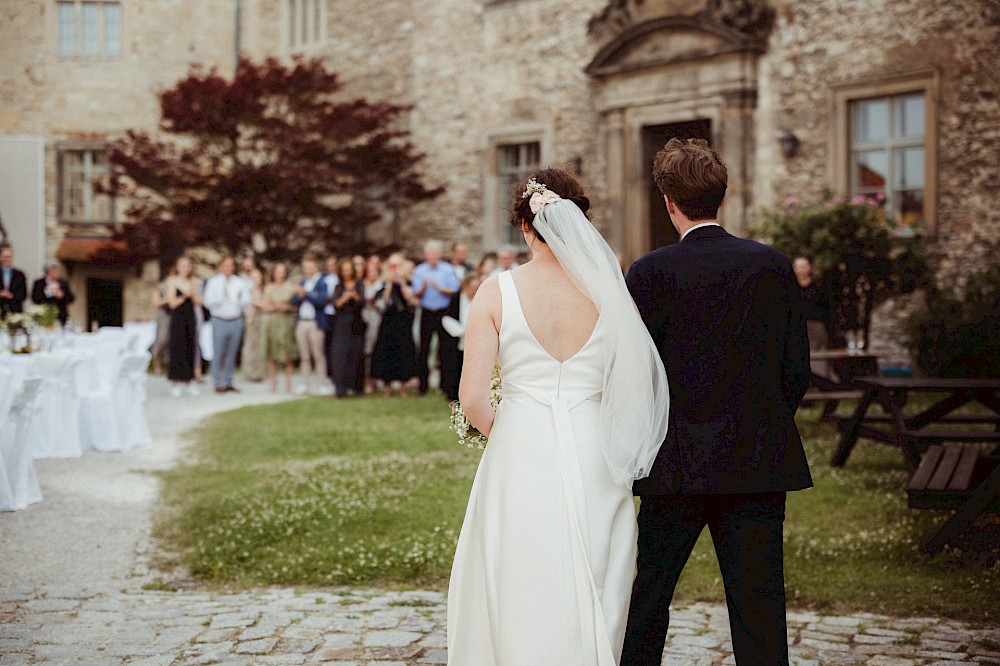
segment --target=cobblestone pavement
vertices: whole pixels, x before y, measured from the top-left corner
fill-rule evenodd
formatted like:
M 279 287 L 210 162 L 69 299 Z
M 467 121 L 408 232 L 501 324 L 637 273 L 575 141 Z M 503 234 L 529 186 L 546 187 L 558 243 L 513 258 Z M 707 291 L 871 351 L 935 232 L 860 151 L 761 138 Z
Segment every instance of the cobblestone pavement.
M 0 590 L 0 664 L 49 664 L 173 666 L 206 664 L 372 666 L 411 666 L 446 663 L 445 637 L 446 599 L 440 592 L 355 590 L 298 592 L 290 589 L 271 589 L 228 594 L 199 591 L 85 591 L 51 588 L 36 590 Z M 855 664 L 884 666 L 1000 664 L 1000 631 L 930 618 L 897 619 L 869 614 L 841 617 L 794 612 L 789 615 L 792 663 L 801 666 Z M 733 664 L 725 608 L 713 605 L 696 604 L 675 611 L 664 665 L 707 666 Z
M 150 571 L 149 514 L 157 499 L 158 482 L 149 472 L 173 467 L 181 453 L 181 434 L 212 413 L 242 405 L 279 400 L 259 385 L 245 385 L 243 394 L 176 400 L 167 397 L 167 382 L 152 379 L 147 407 L 156 444 L 153 449 L 115 454 L 86 454 L 81 460 L 39 461 L 38 468 L 46 500 L 23 511 L 0 515 L 0 664 L 176 666 L 206 664 L 329 664 L 337 666 L 411 666 L 446 663 L 445 641 L 446 599 L 440 592 L 360 590 L 298 591 L 284 587 L 227 594 L 195 590 L 155 591 L 156 572 Z M 799 666 L 854 664 L 884 666 L 1000 664 L 1000 632 L 931 618 L 902 620 L 866 614 L 840 617 L 795 613 L 790 615 L 791 656 Z M 725 607 L 700 604 L 674 610 L 665 665 L 704 666 L 733 663 Z

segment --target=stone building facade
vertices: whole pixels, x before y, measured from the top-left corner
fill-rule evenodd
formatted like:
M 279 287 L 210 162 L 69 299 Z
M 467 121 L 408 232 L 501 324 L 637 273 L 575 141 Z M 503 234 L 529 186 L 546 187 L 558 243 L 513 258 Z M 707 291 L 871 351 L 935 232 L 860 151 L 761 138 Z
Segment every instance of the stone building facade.
M 240 8 L 239 48 L 249 57 L 306 55 L 322 57 L 343 78 L 346 94 L 412 105 L 407 121 L 417 148 L 426 154 L 427 181 L 448 188 L 439 200 L 407 209 L 398 228 L 387 222 L 369 229 L 373 243 L 395 242 L 416 250 L 426 237 L 467 241 L 476 254 L 517 238 L 505 225 L 508 186 L 539 164 L 563 163 L 579 171 L 593 197 L 595 221 L 627 261 L 676 238 L 648 174 L 653 153 L 672 135 L 705 137 L 721 150 L 730 170 L 730 189 L 720 221 L 734 233 L 749 235 L 761 209 L 778 205 L 789 196 L 808 198 L 827 188 L 845 194 L 884 192 L 891 210 L 945 256 L 943 280 L 958 279 L 987 259 L 987 240 L 1000 235 L 1000 36 L 1000 5 L 992 0 L 513 0 L 388 0 L 366 5 L 345 0 L 108 0 L 98 6 L 120 5 L 121 47 L 117 57 L 60 56 L 58 12 L 65 3 L 54 0 L 0 0 L 3 22 L 0 55 L 9 66 L 0 71 L 0 134 L 36 134 L 46 140 L 46 229 L 52 251 L 77 227 L 61 218 L 58 189 L 60 151 L 76 142 L 103 141 L 127 127 L 155 127 L 155 91 L 182 76 L 191 61 L 231 68 L 235 43 L 234 10 Z M 144 313 L 126 293 L 126 318 Z M 151 273 L 131 267 L 131 276 Z

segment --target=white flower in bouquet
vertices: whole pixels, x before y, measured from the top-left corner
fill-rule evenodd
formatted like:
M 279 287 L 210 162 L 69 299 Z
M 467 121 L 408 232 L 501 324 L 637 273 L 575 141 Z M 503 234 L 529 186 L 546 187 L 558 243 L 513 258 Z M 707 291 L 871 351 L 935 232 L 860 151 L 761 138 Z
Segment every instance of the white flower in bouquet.
M 454 401 L 450 404 L 452 409 L 449 429 L 458 435 L 459 444 L 471 448 L 485 449 L 488 439 L 473 426 L 468 420 L 461 405 L 458 401 Z M 495 365 L 491 379 L 490 394 L 491 406 L 496 410 L 502 398 L 502 384 L 499 365 Z

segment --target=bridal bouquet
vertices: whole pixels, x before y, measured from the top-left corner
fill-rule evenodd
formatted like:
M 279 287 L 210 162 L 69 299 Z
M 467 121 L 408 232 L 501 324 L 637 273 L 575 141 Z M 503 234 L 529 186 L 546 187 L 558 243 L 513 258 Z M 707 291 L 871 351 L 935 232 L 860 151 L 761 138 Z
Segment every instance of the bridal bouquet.
M 452 401 L 451 406 L 450 429 L 458 435 L 459 444 L 472 448 L 484 449 L 487 443 L 487 437 L 474 428 L 465 415 L 461 405 L 458 401 Z M 502 384 L 499 365 L 495 365 L 491 381 L 490 392 L 490 399 L 494 412 L 502 399 Z

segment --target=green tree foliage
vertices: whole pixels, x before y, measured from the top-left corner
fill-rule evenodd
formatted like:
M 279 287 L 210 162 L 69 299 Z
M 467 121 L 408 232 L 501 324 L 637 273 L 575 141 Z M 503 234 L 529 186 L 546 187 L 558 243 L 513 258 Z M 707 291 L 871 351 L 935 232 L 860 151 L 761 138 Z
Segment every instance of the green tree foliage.
M 803 203 L 791 196 L 782 209 L 764 211 L 760 235 L 774 247 L 791 258 L 802 256 L 809 258 L 817 272 L 817 280 L 829 290 L 834 307 L 834 336 L 847 329 L 867 329 L 872 308 L 884 299 L 926 285 L 930 277 L 927 263 L 921 248 L 922 238 L 895 238 L 893 221 L 885 214 L 880 197 L 869 198 L 858 196 L 850 200 L 827 192 L 819 201 Z

